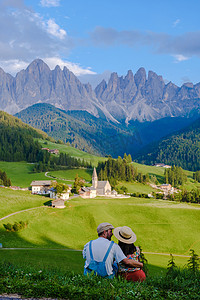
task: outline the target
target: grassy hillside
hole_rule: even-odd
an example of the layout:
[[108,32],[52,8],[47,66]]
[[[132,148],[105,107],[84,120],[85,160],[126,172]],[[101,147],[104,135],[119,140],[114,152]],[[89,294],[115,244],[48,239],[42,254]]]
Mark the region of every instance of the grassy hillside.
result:
[[151,164],[160,162],[168,164],[178,165],[185,169],[191,170],[193,171],[200,170],[200,118],[187,128],[167,137],[156,143],[149,146],[144,150],[137,157],[137,161],[147,164]]
[[46,133],[39,129],[36,129],[26,124],[16,117],[13,116],[3,111],[0,111],[0,126],[1,128],[5,127],[6,128],[8,127],[14,129],[20,129],[25,131],[23,132],[27,132],[31,135],[35,137],[40,137],[47,138],[48,136]]
[[65,144],[60,144],[42,139],[37,139],[38,141],[42,146],[42,147],[46,147],[50,149],[57,149],[61,152],[68,154],[73,157],[83,159],[88,162],[91,162],[93,166],[97,166],[98,162],[101,161],[105,161],[107,158],[99,156],[96,156],[86,152],[80,150],[71,146],[69,146]]
[[0,169],[5,171],[8,176],[11,180],[12,185],[15,186],[19,186],[23,188],[28,187],[29,187],[31,182],[34,180],[47,180],[47,177],[45,177],[45,173],[44,172],[40,173],[32,173],[33,168],[33,164],[30,164],[26,162],[8,162],[0,161]]
[[0,160],[5,161],[23,161],[34,162],[39,160],[43,161],[44,157],[50,155],[41,151],[41,148],[37,141],[34,141],[34,138],[48,138],[47,134],[46,134],[27,125],[17,118],[10,115],[4,112],[0,111]]
[[[23,212],[0,222],[1,241],[5,247],[26,247],[67,249],[82,249],[84,244],[90,239],[96,237],[96,228],[99,223],[106,221],[110,222],[115,226],[121,226],[125,224],[133,229],[137,235],[137,244],[141,245],[145,252],[173,253],[188,255],[190,247],[198,251],[200,247],[199,231],[200,225],[200,209],[198,205],[180,204],[174,202],[153,200],[147,200],[135,198],[123,199],[107,199],[103,198],[91,199],[86,199],[76,198],[66,202],[66,209],[54,209],[47,207],[43,207]],[[46,202],[46,198],[31,195],[26,192],[20,192],[16,194],[8,189],[4,189],[0,196],[1,212],[1,217],[13,212],[35,206],[37,207]],[[20,220],[29,221],[28,228],[18,233],[7,233],[3,227],[3,223],[8,222],[13,223]]]

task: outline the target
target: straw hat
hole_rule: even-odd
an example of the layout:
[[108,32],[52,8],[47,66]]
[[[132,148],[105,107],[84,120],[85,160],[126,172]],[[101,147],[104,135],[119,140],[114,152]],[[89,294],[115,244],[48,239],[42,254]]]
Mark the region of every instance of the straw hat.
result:
[[116,238],[120,241],[127,244],[131,244],[135,242],[137,238],[135,234],[130,227],[124,226],[122,227],[118,227],[114,229],[113,233]]

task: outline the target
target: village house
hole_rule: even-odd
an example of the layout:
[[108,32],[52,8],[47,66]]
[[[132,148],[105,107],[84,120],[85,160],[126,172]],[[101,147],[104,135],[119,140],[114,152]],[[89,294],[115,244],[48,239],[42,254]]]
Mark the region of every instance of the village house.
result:
[[43,149],[41,150],[45,150],[52,154],[54,154],[58,155],[59,154],[59,150],[57,149],[41,148]]
[[51,206],[54,208],[65,208],[65,200],[61,199],[56,199],[51,202]]
[[159,167],[167,168],[171,168],[171,166],[169,165],[167,165],[163,163],[158,163],[154,164],[154,166]]
[[81,189],[79,191],[79,195],[83,198],[95,198],[97,194],[96,193],[96,189],[95,189],[92,187],[81,187]]
[[58,197],[56,189],[53,187],[52,186],[49,190],[50,194],[50,198],[57,200],[60,199],[60,200],[64,200],[64,201],[69,199],[69,195],[71,191],[71,187],[68,188],[68,190],[62,193],[61,193],[60,197]]
[[58,155],[59,154],[59,150],[57,149],[49,149],[49,151],[48,152],[52,154]]
[[56,199],[51,202],[51,206],[54,208],[65,208],[65,203],[64,205],[65,200],[61,199]]
[[159,186],[159,190],[160,188],[164,193],[165,194],[173,193],[174,189],[171,185],[172,184],[163,184]]
[[51,185],[53,184],[51,183],[56,181],[46,180],[42,180],[44,181],[32,181],[31,184],[32,190],[32,194],[44,194],[48,193],[49,190]]

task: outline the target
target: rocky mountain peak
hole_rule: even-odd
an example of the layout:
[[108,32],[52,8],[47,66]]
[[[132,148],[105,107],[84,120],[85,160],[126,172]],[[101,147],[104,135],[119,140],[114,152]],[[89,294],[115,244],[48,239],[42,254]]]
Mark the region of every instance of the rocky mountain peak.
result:
[[129,81],[134,79],[134,78],[132,70],[128,70],[127,75],[125,77],[126,80],[130,80]]
[[146,72],[144,68],[142,67],[140,68],[139,69],[134,76],[135,84],[136,82],[137,87],[143,86],[145,84],[146,80]]
[[189,82],[185,83],[184,82],[183,86],[189,88],[193,88],[194,87],[193,83]]
[[37,73],[37,71],[40,75],[42,72],[50,72],[50,68],[48,66],[43,60],[39,59],[36,59],[27,67],[26,72],[31,73]]

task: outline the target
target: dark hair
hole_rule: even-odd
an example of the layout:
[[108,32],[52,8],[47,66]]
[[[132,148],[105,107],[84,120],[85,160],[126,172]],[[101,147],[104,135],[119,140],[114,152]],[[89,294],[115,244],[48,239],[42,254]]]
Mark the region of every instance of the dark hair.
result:
[[134,244],[133,243],[131,244],[127,244],[120,241],[118,241],[118,244],[122,250],[125,256],[130,255],[128,254],[133,254],[136,250],[136,248]]

